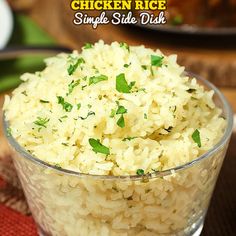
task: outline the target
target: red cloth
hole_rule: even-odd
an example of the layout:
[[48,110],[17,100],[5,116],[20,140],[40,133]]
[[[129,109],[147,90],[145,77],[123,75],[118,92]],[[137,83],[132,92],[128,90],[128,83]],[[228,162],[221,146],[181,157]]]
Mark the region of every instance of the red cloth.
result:
[[0,205],[0,236],[38,236],[35,224],[32,217],[26,216],[23,215],[1,204]]

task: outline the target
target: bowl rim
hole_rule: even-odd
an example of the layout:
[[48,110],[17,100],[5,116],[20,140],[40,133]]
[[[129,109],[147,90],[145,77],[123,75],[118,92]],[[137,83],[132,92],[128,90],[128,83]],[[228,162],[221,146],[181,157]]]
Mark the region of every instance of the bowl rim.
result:
[[166,170],[160,171],[156,171],[142,175],[121,175],[117,176],[109,175],[100,175],[88,174],[59,167],[50,164],[33,156],[14,139],[12,135],[8,135],[7,132],[9,125],[5,118],[5,112],[3,115],[3,128],[4,134],[8,141],[8,142],[13,149],[23,157],[27,159],[35,164],[48,169],[58,172],[58,174],[63,174],[75,176],[82,178],[83,177],[90,177],[99,179],[104,180],[114,180],[121,179],[125,180],[129,179],[134,180],[142,180],[145,178],[161,178],[191,167],[203,160],[213,155],[219,151],[225,145],[226,145],[229,140],[233,130],[233,113],[230,105],[225,97],[221,91],[214,85],[210,82],[195,74],[190,72],[184,72],[184,75],[191,77],[189,78],[194,78],[204,84],[208,89],[213,90],[215,95],[219,98],[225,111],[225,117],[227,120],[227,126],[225,130],[224,134],[220,140],[210,149],[206,152],[195,159],[191,161],[186,163]]

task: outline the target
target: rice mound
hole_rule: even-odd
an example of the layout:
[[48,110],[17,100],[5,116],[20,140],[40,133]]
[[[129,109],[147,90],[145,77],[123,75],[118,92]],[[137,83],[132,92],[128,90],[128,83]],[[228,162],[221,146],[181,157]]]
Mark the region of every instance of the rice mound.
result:
[[[43,71],[32,74],[26,73],[20,78],[24,81],[13,93],[11,97],[6,96],[4,107],[6,119],[10,124],[12,136],[29,152],[34,156],[53,165],[84,173],[103,175],[135,175],[138,169],[146,173],[164,170],[184,164],[197,158],[215,145],[223,135],[226,123],[224,119],[220,116],[222,112],[213,102],[214,91],[206,91],[196,80],[184,74],[184,68],[177,64],[175,55],[165,56],[159,50],[155,51],[142,46],[130,47],[128,45],[115,42],[110,45],[100,41],[94,45],[85,46],[79,54],[76,50],[71,54],[63,53],[46,60],[46,67]],[[109,149],[109,154],[96,152],[89,141],[91,139],[99,141],[103,148]],[[127,83],[125,87],[130,91],[122,92],[117,89],[117,78],[121,74]],[[195,130],[199,131],[201,144],[197,143],[193,136]],[[118,111],[120,107],[123,113]]]

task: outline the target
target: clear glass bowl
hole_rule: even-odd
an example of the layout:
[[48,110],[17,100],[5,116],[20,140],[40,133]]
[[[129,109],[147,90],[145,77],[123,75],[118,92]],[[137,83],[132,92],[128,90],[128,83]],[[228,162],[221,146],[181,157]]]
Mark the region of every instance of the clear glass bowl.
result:
[[[100,176],[84,174],[52,166],[34,157],[21,147],[13,137],[7,137],[9,142],[15,153],[13,157],[14,163],[25,193],[30,209],[37,224],[40,235],[51,236],[126,236],[181,235],[199,235],[202,229],[204,220],[214,188],[227,149],[233,126],[233,117],[231,109],[225,98],[216,87],[204,79],[198,78],[198,82],[204,85],[206,89],[211,89],[215,90],[214,101],[222,110],[222,116],[227,120],[227,126],[224,134],[220,141],[210,150],[196,160],[166,171],[156,172],[142,176]],[[9,124],[4,120],[5,134]]]

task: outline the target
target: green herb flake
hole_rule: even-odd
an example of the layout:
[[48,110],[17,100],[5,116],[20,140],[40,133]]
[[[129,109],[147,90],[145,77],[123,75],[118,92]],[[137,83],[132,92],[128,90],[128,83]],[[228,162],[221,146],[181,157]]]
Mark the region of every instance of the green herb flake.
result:
[[196,129],[192,135],[192,137],[193,141],[197,144],[200,149],[201,146],[201,142],[200,133],[198,129]]
[[98,138],[97,140],[92,138],[90,138],[89,141],[90,146],[94,149],[91,149],[96,153],[101,153],[106,155],[110,155],[110,151],[109,148],[101,144],[100,140]]
[[33,122],[35,125],[46,128],[46,124],[48,123],[50,119],[46,118],[37,117],[37,120]]
[[162,56],[151,55],[151,65],[154,66],[158,66],[158,67],[162,66],[164,57]]
[[114,117],[116,113],[116,112],[113,108],[111,111],[110,118],[114,118]]
[[88,105],[89,110],[92,106],[91,104],[88,104]]
[[89,43],[85,43],[84,47],[82,48],[85,49],[89,49],[93,48],[93,44]]
[[147,119],[147,115],[148,114],[144,113],[144,119]]
[[124,128],[125,126],[125,122],[123,114],[122,114],[119,119],[118,118],[117,124],[120,128]]
[[83,58],[79,58],[76,62],[75,64],[70,64],[70,65],[67,70],[69,75],[72,75],[78,67],[80,64],[85,63],[84,59]]
[[144,175],[144,170],[142,169],[138,169],[136,172],[136,174],[140,176],[143,175]]
[[135,84],[135,81],[132,81],[129,86],[126,80],[125,75],[126,74],[122,73],[117,76],[116,77],[116,89],[118,92],[125,93],[130,93],[130,91]]
[[169,133],[172,131],[173,127],[171,126],[166,129],[165,128],[163,129]]
[[12,130],[9,126],[6,131],[8,137],[12,136]]
[[124,67],[127,68],[131,65],[131,61],[129,64],[124,64]]
[[56,164],[55,167],[59,169],[63,169],[62,168],[59,164]]
[[130,52],[130,48],[128,44],[123,42],[121,42],[120,45],[120,47],[126,49]]
[[81,103],[78,103],[77,106],[77,110],[80,110],[81,106]]
[[141,88],[136,91],[138,92],[142,92],[147,93],[145,88]]
[[108,80],[108,77],[104,75],[99,75],[101,76],[94,76],[89,78],[89,85],[94,84],[96,84],[102,81],[104,81]]
[[82,120],[85,120],[86,119],[90,116],[95,115],[95,112],[92,111],[88,112],[88,113],[86,117],[78,117]]
[[63,108],[66,112],[70,112],[72,110],[73,106],[69,103],[65,101],[63,97],[59,96],[57,96],[58,100],[58,104],[61,104]]
[[127,113],[127,109],[123,106],[119,106],[116,112],[116,114],[123,114]]
[[128,137],[121,140],[125,142],[126,141],[130,141],[137,138],[138,137]]
[[191,88],[187,90],[188,93],[192,93],[196,91],[196,89],[191,89]]
[[147,70],[147,66],[145,65],[140,66],[145,70]]
[[80,79],[79,79],[75,81],[73,80],[68,86],[68,94],[67,95],[71,94],[73,92],[74,88],[80,84]]
[[27,92],[25,91],[23,91],[22,94],[26,96],[28,96]]
[[82,86],[82,90],[84,90],[85,87],[86,89],[87,85],[83,85],[85,86]]
[[40,99],[40,103],[49,103],[49,101]]
[[64,146],[69,146],[68,143],[60,143]]

